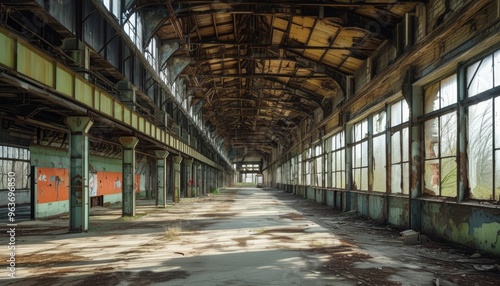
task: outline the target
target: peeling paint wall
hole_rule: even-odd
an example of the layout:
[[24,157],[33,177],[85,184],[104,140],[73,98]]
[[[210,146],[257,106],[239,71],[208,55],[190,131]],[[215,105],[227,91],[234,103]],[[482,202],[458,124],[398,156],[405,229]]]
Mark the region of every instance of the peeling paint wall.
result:
[[461,204],[461,205],[438,202],[424,201],[422,211],[422,232],[430,236],[457,242],[467,246],[500,256],[500,209],[488,209],[478,208],[478,206]]

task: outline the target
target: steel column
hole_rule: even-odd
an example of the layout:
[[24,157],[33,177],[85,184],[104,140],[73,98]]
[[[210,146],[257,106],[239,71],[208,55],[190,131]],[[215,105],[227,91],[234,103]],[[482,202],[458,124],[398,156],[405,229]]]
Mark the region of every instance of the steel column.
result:
[[89,223],[89,189],[88,184],[89,162],[89,151],[88,132],[94,122],[88,117],[73,116],[65,118],[65,123],[70,130],[70,143],[69,147],[70,151],[70,182],[69,219],[70,225],[69,230],[73,232],[87,232]]
[[163,150],[156,150],[155,153],[157,160],[157,184],[156,207],[166,207],[167,203],[167,168],[166,159],[170,152]]
[[120,137],[119,140],[120,143],[123,147],[122,176],[123,176],[122,183],[122,216],[135,216],[135,148],[139,140],[133,136],[127,136],[125,137]]
[[177,155],[178,156],[173,156],[173,161],[174,179],[173,200],[174,203],[179,203],[180,201],[180,196],[181,176],[181,163],[183,159],[182,157]]

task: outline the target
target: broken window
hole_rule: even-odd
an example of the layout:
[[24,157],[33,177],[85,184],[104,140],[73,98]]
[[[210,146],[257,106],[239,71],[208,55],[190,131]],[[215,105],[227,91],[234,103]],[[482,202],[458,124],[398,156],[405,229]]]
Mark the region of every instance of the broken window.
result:
[[500,85],[500,52],[496,52],[474,63],[467,68],[466,73],[466,77],[467,97],[472,98],[483,93],[482,97],[484,100],[480,102],[467,100],[465,101],[471,103],[467,108],[467,130],[468,178],[469,186],[470,190],[469,197],[475,199],[496,200],[500,200],[500,112],[500,98],[498,92],[485,95],[483,92],[488,91]]
[[457,193],[457,165],[456,161],[457,141],[457,114],[455,109],[444,108],[453,105],[457,102],[457,88],[456,75],[453,75],[427,87],[424,91],[425,95],[425,113],[430,115],[426,116],[424,128],[424,139],[425,177],[424,194],[440,196],[455,197]]
[[386,146],[386,124],[387,126],[386,112],[382,111],[372,116],[373,128],[373,140],[372,138],[373,146],[373,161],[372,165],[373,173],[373,183],[372,190],[379,192],[386,192]]
[[401,100],[391,105],[390,109],[391,115],[391,141],[390,145],[391,151],[391,173],[390,177],[391,183],[391,193],[398,194],[409,194],[409,130],[408,126],[409,116],[409,108],[405,100]]
[[4,146],[0,146],[0,190],[8,189],[8,184],[9,172],[12,176],[12,171],[15,175],[15,187],[17,190],[30,188],[29,182],[30,166],[30,151],[26,149],[15,147]]
[[158,54],[157,41],[155,37],[152,37],[148,45],[145,50],[145,55],[147,60],[154,69],[155,71],[158,69],[157,62]]
[[366,119],[354,125],[352,131],[352,136],[353,140],[352,151],[353,186],[352,188],[355,190],[368,190],[368,120]]

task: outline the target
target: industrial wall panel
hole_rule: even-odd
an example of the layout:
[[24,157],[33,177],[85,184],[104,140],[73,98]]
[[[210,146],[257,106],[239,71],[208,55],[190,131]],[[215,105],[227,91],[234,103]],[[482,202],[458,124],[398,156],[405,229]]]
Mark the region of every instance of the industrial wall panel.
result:
[[137,130],[139,129],[138,126],[138,115],[132,112],[131,115],[131,126]]
[[30,48],[19,42],[17,49],[17,71],[29,77],[50,87],[54,87],[54,64],[36,52],[31,50]]
[[113,107],[117,107],[116,106],[114,103],[113,98],[104,93],[101,93],[100,96],[100,106],[99,110],[108,115],[113,116],[114,116],[113,111]]
[[114,118],[120,121],[123,121],[124,116],[123,115],[124,110],[123,105],[116,101],[114,101],[114,115],[113,113]]
[[3,50],[0,54],[0,63],[7,66],[11,68],[14,68],[15,62],[15,58],[14,54],[15,48],[15,40],[5,35],[0,33],[0,46],[1,46]]
[[125,107],[124,106],[123,113],[123,122],[129,125],[131,125],[131,113],[130,109],[129,109]]
[[90,85],[86,83],[81,79],[77,77],[75,79],[75,99],[91,107],[93,106],[93,89]]
[[56,69],[56,90],[61,93],[70,97],[74,97],[74,79],[70,72],[65,68],[61,66],[58,65]]

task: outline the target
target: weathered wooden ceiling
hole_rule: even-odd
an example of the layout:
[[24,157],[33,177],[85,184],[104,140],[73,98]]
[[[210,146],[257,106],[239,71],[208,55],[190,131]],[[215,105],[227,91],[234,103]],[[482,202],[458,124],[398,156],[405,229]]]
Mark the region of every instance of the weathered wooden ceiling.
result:
[[[154,24],[151,35],[155,34],[162,44],[179,43],[179,47],[171,57],[189,58],[189,63],[180,75],[187,80],[188,94],[192,96],[192,103],[201,105],[203,115],[208,127],[215,130],[218,138],[222,139],[227,150],[242,148],[247,153],[268,153],[279,142],[285,144],[291,139],[290,133],[304,118],[311,117],[314,110],[321,108],[326,115],[332,111],[332,103],[344,95],[346,80],[361,66],[365,59],[375,52],[385,40],[392,40],[394,26],[403,19],[404,14],[413,10],[418,1],[372,0],[340,1],[244,1],[164,0],[160,1],[136,0],[134,10],[144,9],[153,12],[144,20]],[[160,14],[164,16],[160,19],[153,18]]]

